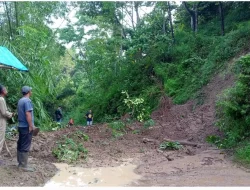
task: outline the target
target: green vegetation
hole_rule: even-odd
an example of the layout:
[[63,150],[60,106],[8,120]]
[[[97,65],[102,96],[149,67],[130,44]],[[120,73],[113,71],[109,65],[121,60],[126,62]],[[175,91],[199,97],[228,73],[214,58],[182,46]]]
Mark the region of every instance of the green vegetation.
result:
[[[167,95],[173,98],[174,103],[181,104],[192,98],[197,100],[199,105],[203,103],[199,90],[208,83],[214,73],[227,67],[227,62],[246,49],[250,38],[249,22],[246,16],[241,16],[242,20],[234,18],[230,15],[244,13],[248,15],[245,3],[240,3],[223,2],[224,9],[226,10],[224,15],[225,21],[224,36],[220,35],[220,23],[219,4],[215,2],[199,2],[199,9],[200,13],[199,31],[193,32],[190,27],[190,16],[183,5],[178,6],[172,2],[169,8],[167,2],[141,2],[137,5],[142,8],[155,6],[153,11],[139,18],[140,23],[131,28],[125,22],[126,10],[130,11],[133,6],[130,2],[86,2],[77,4],[82,8],[77,14],[79,19],[78,23],[60,30],[60,39],[66,43],[70,38],[72,43],[82,51],[74,56],[78,58],[72,79],[73,84],[72,88],[76,89],[76,93],[64,98],[65,103],[69,109],[70,114],[75,118],[77,123],[82,123],[82,115],[90,108],[95,112],[95,122],[109,122],[116,119],[129,112],[132,117],[140,121],[148,120],[151,112],[158,107],[160,97]],[[94,29],[86,33],[92,37],[81,44],[76,37],[81,30],[80,26],[87,23],[91,26],[95,25]],[[168,8],[176,10],[176,14],[164,16]],[[170,21],[163,22],[171,17],[175,16],[175,21],[171,30]],[[190,8],[194,2],[187,2]],[[174,37],[170,32],[174,29]],[[74,109],[71,105],[77,105]],[[80,14],[85,11],[85,15]],[[77,29],[72,30],[73,26]]]
[[133,99],[129,97],[128,93],[125,91],[121,92],[124,94],[126,94],[126,99],[125,97],[124,102],[129,109],[130,111],[130,115],[134,118],[141,122],[149,118],[149,112],[145,109],[144,100],[143,98],[133,98]]
[[24,73],[13,70],[0,69],[0,81],[8,88],[9,96],[7,99],[8,106],[14,111],[16,111],[17,102],[21,95],[20,90],[23,85],[29,85],[33,87],[33,96],[32,100],[35,108],[35,126],[45,129],[47,125],[49,125],[52,120],[49,114],[52,110],[56,102],[57,87],[56,86],[60,72],[61,72],[59,62],[65,54],[65,48],[57,42],[54,32],[47,25],[51,20],[52,15],[57,15],[57,13],[62,7],[64,3],[56,2],[3,2],[0,4],[1,12],[0,46],[5,46],[29,68],[29,73]]
[[245,143],[245,145],[241,147],[240,147],[236,150],[235,157],[237,160],[238,161],[244,164],[247,164],[249,167],[250,163],[250,146],[249,142],[247,143]]
[[227,89],[217,102],[217,113],[219,120],[217,124],[222,130],[226,132],[225,134],[233,145],[238,142],[250,136],[250,98],[249,96],[250,90],[249,86],[250,72],[249,68],[250,64],[250,54],[241,58],[235,65],[235,71],[237,76],[235,85],[231,88]]
[[[182,2],[179,6],[174,2],[95,2],[4,2],[0,4],[1,12],[0,44],[8,47],[29,69],[30,73],[22,73],[17,71],[0,69],[0,82],[8,87],[9,95],[7,103],[11,110],[16,110],[16,105],[20,96],[20,89],[22,85],[29,85],[33,87],[33,94],[32,99],[35,109],[35,124],[43,130],[56,130],[60,128],[53,122],[55,109],[59,105],[63,107],[64,121],[63,126],[67,123],[69,118],[73,118],[76,124],[85,124],[85,113],[91,108],[94,114],[94,122],[108,122],[114,137],[122,136],[125,132],[125,124],[117,121],[128,112],[133,120],[137,120],[144,123],[144,129],[154,125],[149,115],[159,106],[159,99],[166,96],[171,97],[175,104],[181,104],[191,99],[195,99],[198,105],[203,103],[204,97],[199,90],[218,72],[226,70],[230,67],[228,62],[248,50],[250,38],[250,2]],[[226,91],[217,104],[218,125],[225,134],[225,138],[208,137],[208,142],[213,142],[222,148],[235,148],[242,142],[248,142],[249,134],[249,84],[249,56],[245,56],[237,63],[234,69],[238,77],[235,87]],[[51,25],[57,17],[69,22],[62,27],[56,27],[52,29]],[[243,158],[248,149],[241,146],[237,154]],[[75,11],[76,22],[70,22],[69,15]],[[66,147],[71,143],[67,141],[62,143]],[[70,43],[70,48],[64,47]]]
[[236,78],[234,86],[225,90],[222,94],[217,101],[217,119],[218,119],[216,124],[224,134],[222,138],[215,136],[210,136],[206,138],[207,142],[215,144],[218,148],[231,149],[235,154],[236,160],[241,162],[245,164],[250,164],[249,149],[250,127],[249,129],[250,119],[249,115],[250,113],[250,100],[249,96],[250,90],[249,91],[250,67],[250,55],[247,55],[240,58],[235,64],[233,68]]
[[182,148],[182,144],[181,146],[179,142],[170,142],[166,141],[162,143],[161,143],[159,147],[161,150],[178,150]]
[[88,150],[83,146],[82,141],[88,141],[89,137],[85,134],[80,131],[78,131],[74,133],[69,137],[64,136],[64,138],[58,142],[57,143],[57,147],[54,148],[52,152],[55,157],[60,161],[71,163],[78,160],[79,158],[83,158],[85,159],[87,158]]
[[[234,70],[236,74],[236,80],[235,85],[231,88],[227,89],[220,97],[217,103],[217,114],[218,120],[217,124],[224,133],[224,138],[220,141],[221,147],[226,148],[232,148],[236,149],[236,157],[244,161],[244,156],[249,152],[249,146],[247,142],[249,142],[250,132],[250,99],[249,95],[250,91],[249,85],[250,73],[250,55],[246,55],[241,58],[234,66]],[[246,156],[245,161],[248,162],[250,157]],[[244,146],[241,144],[245,142],[245,145]]]
[[206,137],[206,141],[209,143],[214,144],[219,148],[223,148],[224,144],[221,139],[220,137],[213,135],[208,136]]
[[153,119],[150,119],[144,122],[144,126],[142,126],[146,129],[150,127],[155,125],[155,123]]
[[111,123],[109,123],[109,127],[110,127],[112,131],[112,135],[115,139],[116,138],[123,136],[126,132],[125,127],[126,126],[125,123],[124,123],[121,121],[115,121]]
[[12,126],[8,127],[7,127],[5,135],[6,140],[7,139],[14,139],[12,138],[18,135],[18,131],[16,127]]

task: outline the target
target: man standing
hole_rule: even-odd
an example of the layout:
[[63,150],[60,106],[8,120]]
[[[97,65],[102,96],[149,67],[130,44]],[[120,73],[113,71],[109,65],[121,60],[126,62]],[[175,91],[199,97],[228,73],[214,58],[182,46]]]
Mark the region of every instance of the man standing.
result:
[[93,115],[92,110],[89,110],[86,115],[87,121],[87,126],[91,126],[93,123]]
[[38,133],[39,129],[34,126],[34,121],[33,106],[30,97],[32,94],[32,88],[28,86],[25,86],[21,89],[23,96],[18,102],[18,120],[19,124],[18,126],[19,138],[17,144],[17,160],[19,164],[18,167],[25,171],[32,172],[35,170],[32,168],[28,167],[28,154],[30,150],[33,134],[34,136]]
[[0,85],[0,153],[1,153],[3,146],[3,145],[5,141],[5,133],[6,129],[7,119],[9,119],[14,116],[14,113],[9,112],[7,109],[6,103],[4,98],[7,94],[8,93],[6,88],[2,85]]
[[56,121],[59,123],[61,123],[62,119],[62,110],[60,105],[57,110],[55,112],[56,117]]

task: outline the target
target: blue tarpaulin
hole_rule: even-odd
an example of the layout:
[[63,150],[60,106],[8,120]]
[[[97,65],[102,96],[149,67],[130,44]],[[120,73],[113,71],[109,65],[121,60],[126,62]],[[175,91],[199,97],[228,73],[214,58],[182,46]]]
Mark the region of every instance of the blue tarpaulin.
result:
[[28,69],[13,55],[6,47],[0,46],[0,69],[1,67],[3,68],[16,69],[22,71],[28,71]]

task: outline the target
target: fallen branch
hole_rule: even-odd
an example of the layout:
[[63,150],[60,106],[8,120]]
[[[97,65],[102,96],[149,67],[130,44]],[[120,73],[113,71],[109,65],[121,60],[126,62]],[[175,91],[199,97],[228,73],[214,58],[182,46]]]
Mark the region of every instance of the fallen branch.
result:
[[143,143],[152,142],[156,144],[160,144],[160,141],[153,139],[143,138]]
[[178,142],[182,145],[184,145],[198,147],[203,146],[200,144],[195,143],[182,140],[178,140],[164,139],[164,141],[173,142]]
[[[191,146],[198,147],[202,146],[202,144],[198,144],[196,143],[190,142],[183,140],[178,140],[164,139],[164,141],[173,142],[178,142],[182,145]],[[157,144],[161,144],[161,142],[157,140],[153,139],[143,138],[143,143],[145,143],[149,142]]]

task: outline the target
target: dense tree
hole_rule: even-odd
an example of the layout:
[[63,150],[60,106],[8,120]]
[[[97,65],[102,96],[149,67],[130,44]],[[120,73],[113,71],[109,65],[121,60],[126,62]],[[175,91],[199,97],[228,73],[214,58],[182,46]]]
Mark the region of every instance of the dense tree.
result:
[[1,45],[7,46],[29,69],[30,73],[22,73],[11,70],[0,70],[1,74],[1,83],[5,84],[8,87],[10,96],[8,100],[8,103],[12,109],[16,109],[17,100],[21,96],[20,91],[21,85],[29,85],[33,87],[33,94],[34,98],[33,101],[35,105],[37,120],[36,118],[37,125],[46,125],[46,123],[49,119],[47,111],[54,99],[56,93],[55,88],[56,80],[56,76],[60,71],[57,67],[57,62],[64,53],[64,48],[60,44],[56,42],[53,31],[45,24],[50,22],[50,16],[56,14],[57,10],[65,5],[60,3],[32,2],[2,2],[2,6],[4,9],[4,14],[2,14],[1,29],[2,34],[1,39]]
[[[230,13],[235,7],[227,3],[223,3],[223,8],[221,2],[183,2],[182,6],[177,6],[172,2],[130,2],[78,2],[73,5],[79,8],[76,14],[79,20],[76,24],[72,24],[60,31],[60,39],[66,42],[74,41],[74,47],[80,51],[75,54],[77,66],[73,76],[76,90],[73,101],[80,102],[85,102],[79,108],[79,113],[93,106],[97,112],[97,117],[107,115],[120,115],[126,112],[122,102],[124,97],[120,92],[125,89],[133,96],[144,97],[152,110],[157,104],[157,100],[162,94],[160,89],[165,88],[166,92],[171,95],[176,96],[176,102],[182,102],[192,95],[198,88],[206,83],[208,70],[203,71],[206,79],[202,80],[193,76],[188,80],[184,77],[188,76],[206,62],[210,51],[210,44],[214,43],[214,36],[221,34],[225,36],[224,17]],[[191,28],[198,36],[196,37],[190,36],[188,28],[183,31],[181,23],[187,26],[190,25],[190,17],[191,19]],[[178,97],[182,90],[192,83],[196,83],[192,90],[187,89],[188,92],[182,92],[186,97]],[[201,34],[209,32],[211,39],[207,36],[205,41],[198,34]],[[151,8],[151,12],[145,13],[145,7]],[[85,32],[84,26],[92,27],[93,28]],[[172,79],[176,75],[181,75],[178,80]],[[183,43],[189,44],[187,48],[181,45]],[[155,96],[156,102],[150,99]],[[185,37],[180,34],[185,31]],[[172,41],[177,41],[173,46]],[[87,34],[89,39],[84,38]],[[216,24],[220,22],[220,27]],[[186,74],[182,74],[184,69]],[[140,83],[143,79],[144,84]],[[193,65],[196,61],[197,65]],[[152,97],[148,96],[148,92]]]

